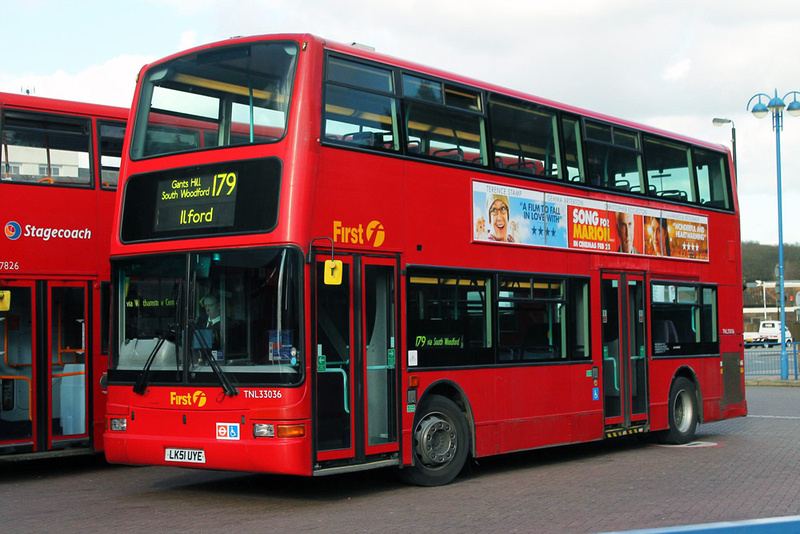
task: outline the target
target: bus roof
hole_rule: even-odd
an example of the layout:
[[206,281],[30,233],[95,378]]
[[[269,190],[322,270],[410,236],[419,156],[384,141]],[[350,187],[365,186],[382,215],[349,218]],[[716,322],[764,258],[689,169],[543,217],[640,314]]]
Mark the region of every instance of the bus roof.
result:
[[[262,40],[290,40],[300,42],[312,42],[328,50],[381,63],[398,68],[404,68],[461,84],[536,103],[545,106],[597,120],[674,139],[719,151],[731,152],[725,145],[705,141],[685,135],[636,122],[592,111],[480,80],[411,61],[380,53],[357,43],[348,44],[329,40],[312,34],[288,33],[284,34],[267,34],[235,37],[222,41],[213,42],[173,54],[153,64],[159,64],[187,54],[218,47],[247,43]],[[145,65],[143,70],[151,66]]]
[[56,112],[71,113],[102,118],[127,119],[129,112],[128,108],[48,98],[23,94],[17,94],[0,92],[0,106],[32,110],[48,110]]

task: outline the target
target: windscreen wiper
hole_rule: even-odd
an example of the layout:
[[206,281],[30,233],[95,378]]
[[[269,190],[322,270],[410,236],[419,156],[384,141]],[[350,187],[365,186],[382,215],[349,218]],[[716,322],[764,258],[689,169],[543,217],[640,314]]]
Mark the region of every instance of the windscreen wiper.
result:
[[133,387],[133,391],[139,395],[143,395],[147,387],[147,379],[152,365],[158,352],[163,345],[166,339],[166,336],[159,336],[158,341],[148,357],[142,371],[138,377],[136,382]]
[[196,335],[196,330],[192,330],[193,337],[197,340],[201,354],[203,355],[208,362],[211,368],[218,378],[221,384],[223,390],[226,395],[232,397],[239,394],[238,388],[233,385],[228,377],[225,373],[219,366],[212,354],[207,341],[204,336]]

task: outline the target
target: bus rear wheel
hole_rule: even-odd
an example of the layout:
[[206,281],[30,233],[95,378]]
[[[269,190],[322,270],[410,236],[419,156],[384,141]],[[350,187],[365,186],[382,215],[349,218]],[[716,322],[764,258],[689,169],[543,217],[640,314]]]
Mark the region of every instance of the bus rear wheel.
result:
[[680,377],[675,380],[670,390],[668,413],[669,429],[661,432],[661,438],[664,443],[679,444],[685,444],[694,440],[698,419],[698,408],[696,390],[694,385],[688,378]]
[[437,395],[423,402],[416,417],[412,437],[413,443],[414,465],[402,468],[399,472],[400,478],[409,483],[422,486],[437,486],[447,484],[457,476],[465,464],[469,448],[469,437],[466,418],[461,410],[452,400]]

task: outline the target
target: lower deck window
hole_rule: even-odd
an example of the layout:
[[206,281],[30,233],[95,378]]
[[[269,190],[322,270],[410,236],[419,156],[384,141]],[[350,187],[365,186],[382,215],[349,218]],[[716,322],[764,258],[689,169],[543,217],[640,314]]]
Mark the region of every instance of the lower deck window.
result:
[[490,277],[477,275],[462,275],[454,273],[422,273],[409,277],[408,298],[408,317],[409,347],[418,351],[422,365],[430,366],[453,365],[471,365],[491,363],[493,359],[491,329],[489,306],[491,282]]
[[590,359],[588,280],[575,278],[548,278],[522,274],[486,274],[425,271],[410,275],[408,286],[408,346],[417,352],[420,367],[523,364],[541,362],[555,362]]
[[652,284],[652,311],[651,334],[654,356],[677,356],[715,354],[719,351],[717,301],[716,288],[698,285],[662,282]]

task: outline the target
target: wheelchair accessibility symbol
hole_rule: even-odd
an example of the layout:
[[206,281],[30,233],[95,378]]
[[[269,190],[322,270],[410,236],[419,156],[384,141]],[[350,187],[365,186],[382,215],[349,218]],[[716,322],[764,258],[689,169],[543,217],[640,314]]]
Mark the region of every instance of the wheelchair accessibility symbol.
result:
[[238,423],[216,423],[216,438],[222,440],[240,440],[240,434],[239,430],[240,426]]

